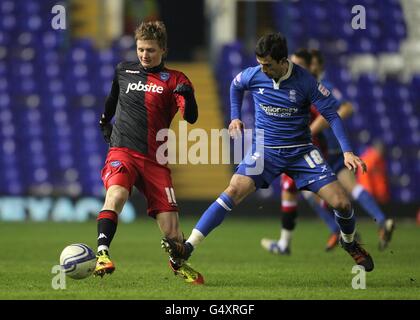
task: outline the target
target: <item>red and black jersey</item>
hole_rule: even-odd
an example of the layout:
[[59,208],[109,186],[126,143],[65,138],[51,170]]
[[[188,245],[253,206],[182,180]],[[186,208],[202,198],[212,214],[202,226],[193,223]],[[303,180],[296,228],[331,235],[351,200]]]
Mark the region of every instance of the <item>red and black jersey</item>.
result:
[[186,104],[184,97],[173,92],[178,84],[192,85],[188,78],[181,72],[165,68],[162,64],[156,67],[148,69],[143,68],[139,62],[120,62],[116,69],[111,91],[106,102],[104,115],[109,122],[115,114],[115,121],[112,132],[110,147],[125,147],[139,152],[155,159],[156,150],[163,141],[156,141],[156,136],[160,129],[169,128],[172,120],[179,108],[184,116]]

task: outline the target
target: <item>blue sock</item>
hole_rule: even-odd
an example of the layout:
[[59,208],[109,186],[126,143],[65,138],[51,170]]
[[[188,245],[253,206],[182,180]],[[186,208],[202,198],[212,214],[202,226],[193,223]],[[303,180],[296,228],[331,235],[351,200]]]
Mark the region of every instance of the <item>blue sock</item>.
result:
[[355,220],[354,211],[352,208],[350,211],[350,215],[345,213],[338,212],[337,210],[334,210],[335,218],[336,221],[339,226],[341,231],[345,234],[352,234],[355,230]]
[[354,199],[369,215],[370,216],[375,219],[376,223],[380,225],[381,226],[384,224],[385,220],[385,215],[377,204],[373,197],[360,185],[358,185],[352,190],[352,195]]
[[310,196],[307,200],[308,203],[311,207],[326,224],[332,233],[337,233],[341,230],[340,229],[336,222],[332,213],[317,203],[314,197]]
[[211,204],[209,208],[205,211],[196,225],[195,229],[199,230],[205,237],[214,229],[221,224],[229,210],[230,212],[234,205],[233,201],[226,193],[222,193],[216,201]]

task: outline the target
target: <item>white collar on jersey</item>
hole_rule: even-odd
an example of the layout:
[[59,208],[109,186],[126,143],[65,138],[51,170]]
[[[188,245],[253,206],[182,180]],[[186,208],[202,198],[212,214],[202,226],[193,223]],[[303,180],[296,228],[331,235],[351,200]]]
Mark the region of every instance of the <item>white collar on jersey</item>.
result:
[[274,89],[279,89],[281,82],[289,78],[292,72],[293,67],[293,63],[288,59],[287,58],[288,64],[289,62],[288,69],[287,73],[276,82],[273,78],[272,80],[273,82]]

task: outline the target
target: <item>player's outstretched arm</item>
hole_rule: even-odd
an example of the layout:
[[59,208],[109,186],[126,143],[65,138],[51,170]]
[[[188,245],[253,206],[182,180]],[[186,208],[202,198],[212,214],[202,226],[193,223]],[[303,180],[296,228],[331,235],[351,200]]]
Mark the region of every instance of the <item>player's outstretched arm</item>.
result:
[[235,139],[241,136],[242,132],[244,128],[244,124],[241,120],[241,109],[244,93],[247,87],[247,81],[246,76],[242,76],[243,72],[240,72],[234,79],[231,83],[230,90],[230,95],[231,117],[231,122],[228,128],[228,131],[231,137]]
[[248,68],[239,73],[232,81],[230,87],[230,93],[231,123],[229,126],[229,134],[234,138],[236,136],[231,134],[238,134],[240,130],[244,130],[244,125],[241,120],[241,110],[244,93],[246,90],[250,90],[251,84],[252,79],[256,73],[261,69],[254,67],[252,68]]
[[105,108],[104,112],[101,116],[99,123],[99,125],[105,140],[109,144],[112,132],[112,126],[111,121],[115,114],[118,101],[119,92],[119,88],[118,79],[116,73],[113,80],[110,94],[107,97],[105,103]]
[[[327,120],[321,115],[320,115],[311,123],[310,127],[312,135],[316,135],[324,130],[329,127],[329,124]],[[340,105],[340,106],[337,112],[341,119],[345,119],[351,116],[353,112],[353,107],[351,103],[349,102],[345,102]]]
[[328,122],[331,128],[339,143],[343,153],[348,152],[352,152],[352,148],[345,130],[344,125],[342,120],[336,111],[338,107],[339,103],[332,95],[329,90],[325,88],[322,84],[316,82],[315,78],[307,78],[308,97],[310,102],[315,105],[318,110],[321,114]]
[[238,75],[232,82],[230,88],[230,97],[231,115],[231,119],[232,121],[236,119],[237,120],[241,119],[241,109],[244,92],[244,88],[242,87],[241,83],[237,81]]
[[196,122],[198,118],[198,108],[194,94],[194,92],[193,88],[189,85],[184,83],[179,83],[173,93],[175,94],[182,95],[180,96],[184,97],[185,103],[183,110],[183,117],[188,123],[192,124]]
[[367,170],[367,165],[357,156],[352,152],[351,146],[345,130],[343,122],[338,114],[332,110],[331,108],[329,112],[324,110],[324,113],[321,112],[323,116],[327,119],[332,129],[334,134],[339,142],[344,155],[344,163],[347,168],[355,173],[356,173],[357,169],[360,165],[364,174]]

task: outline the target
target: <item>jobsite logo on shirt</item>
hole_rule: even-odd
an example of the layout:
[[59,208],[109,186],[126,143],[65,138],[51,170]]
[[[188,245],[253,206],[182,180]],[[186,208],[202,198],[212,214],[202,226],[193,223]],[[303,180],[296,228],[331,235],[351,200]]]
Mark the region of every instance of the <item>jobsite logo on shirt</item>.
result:
[[135,91],[154,92],[156,92],[160,94],[163,92],[164,88],[161,86],[157,86],[157,85],[153,83],[147,84],[143,84],[141,80],[137,83],[129,83],[127,87],[127,89],[125,93],[129,93],[129,91],[135,90]]

